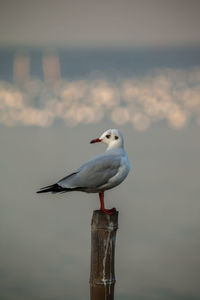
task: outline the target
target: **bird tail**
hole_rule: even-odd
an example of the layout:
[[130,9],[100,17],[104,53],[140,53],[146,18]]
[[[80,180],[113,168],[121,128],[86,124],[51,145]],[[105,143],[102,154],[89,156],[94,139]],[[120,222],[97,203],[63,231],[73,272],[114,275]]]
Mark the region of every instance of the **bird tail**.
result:
[[37,193],[45,193],[49,192],[54,193],[66,192],[71,190],[72,189],[63,188],[59,185],[57,183],[55,184],[41,188],[38,192],[37,190]]

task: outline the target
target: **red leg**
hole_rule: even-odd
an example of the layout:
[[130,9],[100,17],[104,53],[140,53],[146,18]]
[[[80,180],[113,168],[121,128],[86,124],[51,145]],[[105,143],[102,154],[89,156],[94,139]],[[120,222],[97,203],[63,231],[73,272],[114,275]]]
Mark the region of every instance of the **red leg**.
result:
[[99,194],[100,204],[100,210],[101,210],[105,213],[111,215],[113,215],[116,211],[116,209],[115,208],[109,209],[105,209],[104,202],[104,192],[100,192]]
[[105,207],[104,209],[104,192],[100,192],[99,194],[100,204],[100,210],[104,211]]

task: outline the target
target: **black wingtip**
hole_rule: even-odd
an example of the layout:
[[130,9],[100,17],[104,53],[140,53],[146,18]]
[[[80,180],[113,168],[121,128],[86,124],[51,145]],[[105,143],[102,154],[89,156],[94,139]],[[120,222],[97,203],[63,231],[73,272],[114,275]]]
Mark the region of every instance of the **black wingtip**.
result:
[[39,194],[40,193],[46,193],[48,191],[44,190],[38,190],[40,191],[35,192]]
[[36,192],[37,193],[45,193],[49,192],[54,193],[60,192],[64,189],[62,187],[57,184],[54,184],[52,185],[41,188],[42,189]]

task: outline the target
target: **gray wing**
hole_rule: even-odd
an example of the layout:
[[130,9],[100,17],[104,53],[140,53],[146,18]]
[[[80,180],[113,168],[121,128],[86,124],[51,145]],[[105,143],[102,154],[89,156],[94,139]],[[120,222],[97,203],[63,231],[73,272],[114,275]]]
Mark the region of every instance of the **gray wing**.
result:
[[95,189],[103,185],[108,182],[110,178],[111,178],[117,173],[120,166],[121,160],[121,156],[115,153],[109,154],[104,154],[93,159],[89,161],[83,165],[74,173],[60,180],[57,184],[63,188],[78,189],[84,190],[91,189]]

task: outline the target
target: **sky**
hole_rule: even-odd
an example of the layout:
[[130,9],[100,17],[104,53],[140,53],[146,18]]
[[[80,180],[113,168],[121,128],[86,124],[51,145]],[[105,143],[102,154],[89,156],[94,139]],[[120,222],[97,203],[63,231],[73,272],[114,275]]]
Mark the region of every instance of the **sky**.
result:
[[50,0],[37,1],[23,0],[1,0],[0,21],[0,44],[10,46],[16,45],[23,46],[56,46],[60,45],[65,46],[92,47],[119,47],[160,46],[200,44],[200,38],[199,32],[200,22],[199,17],[200,3],[198,0],[168,0],[151,0],[147,1],[141,0],[111,0],[107,1],[87,0],[82,1],[78,0],[60,0],[56,1]]
[[200,298],[199,278],[200,274],[200,223],[199,219],[200,137],[200,68],[199,1],[33,1],[14,1],[1,1],[0,18],[0,126],[1,146],[0,169],[0,299],[5,300],[58,300],[85,300],[89,298],[90,246],[90,227],[93,209],[99,209],[98,195],[78,192],[59,195],[39,195],[35,192],[41,187],[52,184],[76,169],[87,160],[105,151],[105,147],[100,144],[91,145],[89,140],[99,137],[107,128],[117,128],[124,134],[125,146],[130,162],[131,169],[127,179],[118,187],[105,193],[105,203],[108,208],[115,206],[119,213],[119,228],[117,234],[115,265],[116,275],[115,300],[196,300]]

